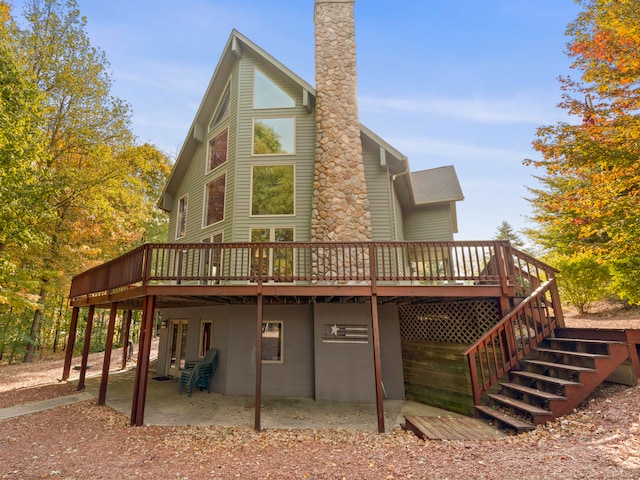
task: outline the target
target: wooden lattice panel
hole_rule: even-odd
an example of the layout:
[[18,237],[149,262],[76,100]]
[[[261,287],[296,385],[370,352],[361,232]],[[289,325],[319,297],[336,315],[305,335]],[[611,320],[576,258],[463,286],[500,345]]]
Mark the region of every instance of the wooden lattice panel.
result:
[[478,299],[473,300],[442,302],[412,305],[403,305],[399,306],[401,336],[402,340],[413,340],[452,343],[472,344],[486,331],[497,323],[500,319],[498,299]]

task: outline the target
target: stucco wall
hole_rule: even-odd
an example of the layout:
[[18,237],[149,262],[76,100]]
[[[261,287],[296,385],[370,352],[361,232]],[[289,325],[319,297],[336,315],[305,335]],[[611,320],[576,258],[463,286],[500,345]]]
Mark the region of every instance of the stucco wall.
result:
[[[371,331],[371,306],[367,304],[314,304],[315,350],[315,362],[316,366],[315,379],[316,400],[320,401],[366,403],[375,402],[375,383],[373,361],[373,347]],[[393,306],[379,308],[379,321],[381,349],[382,376],[387,398],[394,399],[404,399],[404,390],[399,325],[397,309]],[[367,325],[369,333],[367,343],[330,342],[326,341],[326,329],[334,325],[338,326],[348,326]]]
[[[373,364],[373,347],[371,335],[371,308],[369,304],[317,304],[309,305],[264,306],[264,320],[283,320],[283,363],[264,363],[262,369],[262,395],[269,396],[310,397],[322,401],[365,403],[375,402],[375,388]],[[213,346],[220,351],[219,366],[212,380],[212,390],[231,395],[255,395],[255,350],[257,310],[255,305],[240,306],[218,306],[181,309],[164,309],[160,313],[168,325],[172,319],[189,319],[188,350],[187,359],[193,359],[198,346],[201,320],[213,321]],[[405,399],[398,313],[395,305],[379,306],[382,374],[386,397],[390,399]],[[368,325],[368,343],[323,343],[323,334],[327,325]],[[161,349],[159,353],[158,374],[165,375],[167,335],[167,328],[161,330]]]

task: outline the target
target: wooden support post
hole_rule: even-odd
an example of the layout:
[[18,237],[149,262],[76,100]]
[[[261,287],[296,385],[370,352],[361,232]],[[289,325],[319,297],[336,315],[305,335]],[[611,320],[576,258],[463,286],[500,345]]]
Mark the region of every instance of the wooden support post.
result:
[[374,247],[370,245],[369,250],[370,271],[371,279],[371,306],[373,351],[374,371],[378,428],[379,433],[385,433],[383,396],[380,346],[379,323],[377,296],[377,262],[376,251]]
[[79,307],[73,307],[70,328],[68,333],[68,337],[66,346],[64,367],[63,368],[62,381],[65,381],[69,379],[74,346],[75,346],[75,341],[78,317],[79,315]]
[[80,391],[85,388],[85,380],[87,367],[88,357],[90,349],[90,344],[93,319],[95,311],[95,305],[90,305],[87,317],[87,322],[86,326],[82,357],[80,374],[78,384],[77,390]]
[[261,293],[258,293],[257,298],[257,327],[255,355],[256,369],[255,400],[255,423],[254,427],[256,431],[261,431],[261,390],[262,368],[262,335],[263,313],[263,298]]
[[117,314],[117,302],[111,305],[109,322],[108,327],[103,360],[103,364],[100,388],[97,403],[99,405],[104,405],[106,401],[106,396],[108,381],[112,349],[113,347],[113,338],[115,330],[115,325]]
[[144,300],[141,329],[140,334],[138,359],[134,389],[131,418],[131,425],[141,426],[144,422],[144,413],[146,398],[147,382],[151,341],[155,308],[155,296],[147,296]]
[[383,396],[380,352],[379,323],[377,299],[377,295],[372,295],[371,300],[372,325],[374,372],[376,393],[376,401],[378,425],[378,429],[379,433],[385,433],[384,415]]
[[132,320],[132,310],[128,310],[126,316],[125,331],[123,337],[123,345],[121,365],[121,369],[124,370],[127,364],[127,358],[130,353],[129,348],[129,344],[130,328]]

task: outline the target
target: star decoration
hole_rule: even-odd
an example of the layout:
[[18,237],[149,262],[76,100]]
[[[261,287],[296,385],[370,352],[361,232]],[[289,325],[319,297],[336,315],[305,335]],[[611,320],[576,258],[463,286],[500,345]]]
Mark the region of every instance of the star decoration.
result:
[[338,335],[338,331],[339,329],[337,325],[335,323],[331,328],[331,335],[337,337]]

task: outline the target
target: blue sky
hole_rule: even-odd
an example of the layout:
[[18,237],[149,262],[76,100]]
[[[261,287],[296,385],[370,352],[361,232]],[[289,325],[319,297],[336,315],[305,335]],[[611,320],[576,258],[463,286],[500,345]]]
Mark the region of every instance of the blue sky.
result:
[[[570,60],[565,56],[567,24],[575,19],[580,8],[571,0],[355,0],[359,109],[361,122],[408,156],[412,171],[454,164],[466,199],[458,204],[459,240],[491,239],[502,220],[508,221],[516,230],[532,225],[526,219],[530,212],[526,187],[537,185],[532,175],[542,173],[522,165],[522,160],[539,156],[530,148],[537,127],[566,119],[563,112],[556,107],[561,94],[557,77],[569,73]],[[154,143],[175,159],[231,31],[237,29],[303,78],[314,85],[313,0],[183,0],[179,2],[166,0],[77,0],[82,15],[87,16],[87,30],[93,45],[105,51],[114,81],[112,94],[130,103],[133,112],[132,127],[139,140]],[[23,1],[13,0],[18,18]]]

